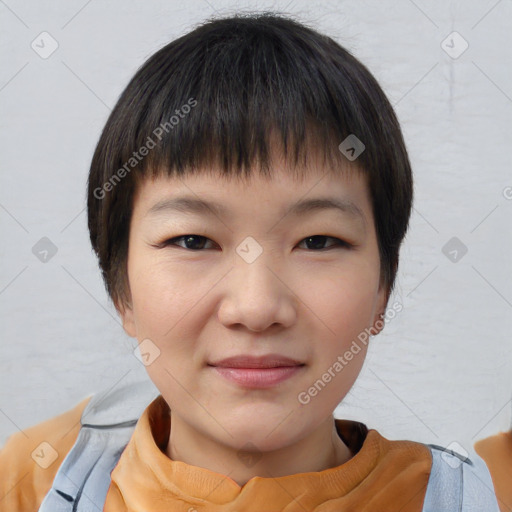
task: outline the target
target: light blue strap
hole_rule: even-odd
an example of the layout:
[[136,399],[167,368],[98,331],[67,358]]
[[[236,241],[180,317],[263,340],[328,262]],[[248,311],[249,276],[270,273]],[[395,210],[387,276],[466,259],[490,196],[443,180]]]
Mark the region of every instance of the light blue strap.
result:
[[479,512],[484,511],[495,512],[499,512],[499,508],[491,476],[485,462],[477,455],[472,457],[474,465],[470,466],[464,465],[463,476],[464,474],[464,484],[463,503],[462,512]]
[[[423,512],[461,512],[463,481],[463,476],[462,461],[455,458],[455,456],[444,452],[429,444],[432,456],[432,465],[423,507]],[[442,454],[446,457],[454,457],[453,464],[449,464],[442,458]]]
[[102,512],[104,504],[110,483],[110,474],[117,462],[132,433],[135,423],[128,427],[102,431],[100,429],[85,427],[81,429],[77,441],[63,462],[54,480],[51,490],[46,496],[40,507],[40,512]]
[[477,455],[471,460],[450,451],[434,445],[428,445],[432,455],[432,466],[424,501],[423,512],[500,512],[495,495],[491,477],[485,464]]
[[113,391],[95,394],[84,410],[81,419],[82,426],[75,444],[65,458],[56,475],[52,487],[39,508],[39,512],[102,512],[111,479],[110,474],[116,465],[132,434],[139,417],[152,400],[158,396],[158,392],[152,382],[146,379],[119,387]]

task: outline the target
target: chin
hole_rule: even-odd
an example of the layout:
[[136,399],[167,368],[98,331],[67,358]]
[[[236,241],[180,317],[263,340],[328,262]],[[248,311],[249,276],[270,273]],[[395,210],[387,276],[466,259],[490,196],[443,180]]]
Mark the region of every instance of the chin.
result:
[[264,428],[255,428],[249,419],[247,426],[240,425],[235,428],[228,429],[231,435],[226,440],[234,449],[239,450],[259,452],[270,452],[284,448],[292,444],[296,441],[295,437],[290,435],[289,429],[284,429],[280,431],[280,427],[275,428],[276,424],[270,427],[268,425]]

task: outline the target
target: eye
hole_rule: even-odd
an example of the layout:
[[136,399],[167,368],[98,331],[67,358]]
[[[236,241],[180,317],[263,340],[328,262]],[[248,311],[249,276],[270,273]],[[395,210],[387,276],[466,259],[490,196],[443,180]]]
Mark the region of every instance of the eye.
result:
[[[207,238],[203,236],[193,234],[189,234],[170,239],[163,242],[159,245],[160,247],[173,245],[177,245],[186,249],[196,251],[200,250],[205,248],[205,241],[212,241]],[[178,241],[183,241],[184,247],[182,245],[178,245]]]
[[334,240],[335,244],[327,248],[327,249],[338,246],[339,247],[343,247],[348,249],[354,246],[345,241],[337,238],[323,235],[314,235],[306,238],[301,241],[301,244],[305,242],[311,247],[311,246],[316,250],[321,250],[326,248],[320,246],[323,246],[326,240]]

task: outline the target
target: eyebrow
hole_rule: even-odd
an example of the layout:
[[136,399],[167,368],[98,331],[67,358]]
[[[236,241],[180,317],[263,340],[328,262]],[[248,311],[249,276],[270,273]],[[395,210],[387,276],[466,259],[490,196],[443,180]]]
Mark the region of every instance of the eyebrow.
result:
[[[220,218],[226,218],[232,215],[229,209],[222,204],[193,197],[183,196],[184,197],[169,198],[161,200],[156,203],[147,211],[146,215],[154,215],[171,211],[175,212],[192,213],[211,215],[215,215]],[[366,227],[366,217],[360,208],[351,200],[332,197],[321,197],[302,200],[293,204],[283,213],[283,217],[288,215],[295,216],[299,216],[316,211],[335,210],[354,218],[360,218]]]

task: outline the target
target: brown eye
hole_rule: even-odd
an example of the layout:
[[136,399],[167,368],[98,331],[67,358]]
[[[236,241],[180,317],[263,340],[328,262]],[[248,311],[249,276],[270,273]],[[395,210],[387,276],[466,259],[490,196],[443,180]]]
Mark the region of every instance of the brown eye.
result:
[[[161,246],[170,246],[177,245],[182,248],[194,251],[199,251],[205,248],[205,244],[208,240],[210,242],[212,241],[203,236],[190,234],[170,239],[162,243]],[[181,242],[182,241],[183,245],[179,245],[178,242]]]
[[[350,248],[351,244],[340,239],[323,235],[315,235],[305,238],[301,243],[301,244],[305,242],[309,249],[320,250],[329,249],[333,247],[339,247]],[[323,247],[326,241],[327,240],[334,240],[335,244],[327,248]]]

